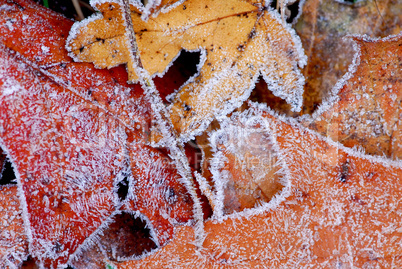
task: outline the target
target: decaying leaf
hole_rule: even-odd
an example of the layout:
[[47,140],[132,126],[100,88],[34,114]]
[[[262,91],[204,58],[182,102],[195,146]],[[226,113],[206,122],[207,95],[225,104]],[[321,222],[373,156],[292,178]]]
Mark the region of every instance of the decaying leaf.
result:
[[192,243],[195,234],[191,227],[183,227],[178,229],[177,237],[158,252],[141,260],[115,264],[119,268],[191,268],[195,267],[212,268],[253,268],[266,267],[279,268],[326,267],[331,268],[348,267],[378,267],[383,268],[398,267],[402,266],[401,233],[401,191],[402,166],[400,162],[394,162],[383,158],[364,155],[325,138],[293,121],[276,115],[261,105],[239,116],[248,118],[250,114],[254,114],[278,148],[290,180],[288,187],[277,197],[270,201],[265,210],[257,211],[232,218],[225,218],[220,221],[209,220],[204,224],[207,236],[202,249],[198,250]]
[[[155,18],[150,18],[146,22],[141,19],[141,14],[136,7],[131,6],[131,17],[138,45],[141,63],[151,76],[162,75],[182,49],[191,51],[200,50],[202,55],[199,67],[199,74],[188,81],[177,94],[170,108],[170,119],[183,140],[188,140],[206,128],[213,118],[230,112],[248,98],[256,80],[261,75],[275,94],[290,103],[294,112],[301,109],[304,78],[300,74],[299,68],[305,64],[305,58],[298,38],[290,27],[282,24],[279,14],[265,7],[260,1],[243,1],[239,0],[223,1],[204,1],[188,0],[165,14],[161,13]],[[72,56],[77,60],[91,62],[102,68],[115,66],[126,62],[131,82],[137,81],[137,75],[134,71],[134,64],[130,57],[130,44],[127,39],[120,7],[117,3],[104,1],[94,1],[93,3],[102,13],[74,25],[69,37],[68,46]]]
[[[158,203],[167,203],[173,208],[184,200],[187,206],[192,200],[175,198],[187,196],[178,180],[178,176],[174,169],[163,167],[170,165],[170,158],[145,144],[150,120],[149,109],[139,86],[127,86],[124,68],[117,68],[110,71],[94,69],[92,65],[84,63],[72,63],[63,46],[72,22],[28,1],[0,1],[0,143],[7,151],[17,173],[25,224],[30,246],[30,255],[42,266],[50,268],[62,267],[72,258],[74,253],[89,244],[93,232],[117,210],[121,203],[117,193],[119,183],[128,175],[135,180],[145,179],[158,191],[166,190],[156,185],[164,178],[172,190],[166,199],[155,199],[152,209],[169,207]],[[153,177],[147,179],[146,171],[134,167],[144,162],[155,163],[161,161],[160,166],[147,175]],[[147,148],[156,154],[144,156],[135,154]],[[140,202],[152,197],[136,197],[142,194],[138,192],[129,194]],[[173,209],[169,221],[173,226],[176,216]],[[177,222],[186,221],[183,215]],[[169,236],[166,231],[164,241]],[[151,208],[140,207],[146,211]]]
[[231,120],[227,120],[221,121],[221,128],[213,133],[210,138],[214,153],[214,157],[210,161],[210,169],[215,186],[216,198],[218,200],[223,199],[218,203],[220,208],[215,208],[215,215],[225,215],[236,212],[240,212],[247,208],[253,208],[270,201],[286,185],[286,181],[284,177],[274,144],[272,142],[264,127],[250,119],[232,116]]
[[323,100],[329,96],[331,90],[339,79],[347,72],[349,66],[352,62],[354,53],[352,40],[343,38],[350,34],[366,35],[373,37],[383,37],[394,34],[398,34],[402,29],[402,4],[400,0],[379,1],[375,0],[356,1],[312,0],[306,0],[303,6],[302,13],[295,28],[302,41],[308,59],[308,63],[303,70],[303,74],[307,78],[304,90],[304,100],[303,109],[304,113],[312,113]]
[[367,37],[354,37],[358,50],[352,70],[345,76],[344,80],[339,81],[333,91],[333,95],[324,102],[313,116],[312,120],[306,123],[309,127],[334,140],[339,142],[348,147],[361,146],[368,154],[385,155],[394,159],[402,158],[402,112],[401,108],[402,98],[402,34],[382,39],[371,39]]
[[23,217],[22,211],[18,197],[18,189],[16,185],[5,185],[0,187],[0,218],[1,222],[0,227],[0,268],[15,268],[21,265],[22,261],[24,261],[28,255],[28,239],[25,233],[24,225],[22,215]]

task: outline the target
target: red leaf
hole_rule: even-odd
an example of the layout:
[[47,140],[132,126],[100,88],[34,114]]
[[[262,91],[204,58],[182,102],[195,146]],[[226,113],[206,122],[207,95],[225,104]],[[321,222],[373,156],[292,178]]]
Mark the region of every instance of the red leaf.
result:
[[[142,163],[153,163],[168,157],[144,144],[151,116],[140,86],[126,84],[127,76],[124,69],[120,67],[110,71],[94,69],[91,64],[73,63],[63,47],[72,22],[58,15],[27,1],[14,1],[10,3],[2,0],[0,6],[0,144],[8,151],[17,171],[17,180],[22,192],[21,202],[25,211],[31,255],[46,267],[63,267],[82,244],[117,208],[120,204],[116,191],[117,185],[129,172],[139,185],[142,180],[149,183],[149,188],[155,188],[154,192],[143,192],[138,188],[130,188],[130,197],[135,197],[135,208],[146,214],[159,214],[148,211],[162,208],[173,207],[170,218],[177,218],[178,222],[187,221],[190,217],[191,202],[185,193],[175,169],[165,168],[166,163],[161,162],[161,171],[165,171],[166,183],[155,182],[154,174],[134,168]],[[163,196],[167,186],[180,195],[180,199],[170,201],[153,197]],[[168,230],[159,241],[164,242],[172,236],[173,230],[170,226],[176,224],[170,221],[164,223]],[[153,156],[141,155],[134,151],[139,149],[154,152]],[[156,205],[150,208],[139,205],[148,199]]]
[[0,268],[13,268],[20,265],[24,259],[28,256],[28,240],[25,234],[22,216],[22,212],[18,198],[18,191],[16,185],[8,185],[4,186],[0,186],[0,217],[1,221],[0,240]]

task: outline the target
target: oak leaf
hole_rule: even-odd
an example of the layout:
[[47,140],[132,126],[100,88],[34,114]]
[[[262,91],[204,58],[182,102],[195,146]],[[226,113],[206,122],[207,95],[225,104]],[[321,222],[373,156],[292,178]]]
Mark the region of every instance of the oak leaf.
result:
[[[264,5],[263,1],[242,1],[238,0],[224,1],[204,1],[188,0],[165,14],[161,13],[156,17],[143,22],[139,9],[131,5],[131,18],[138,45],[138,52],[142,66],[152,76],[161,75],[182,50],[201,51],[201,57],[199,74],[188,81],[177,93],[170,108],[170,118],[178,134],[185,141],[202,132],[215,117],[229,113],[248,98],[256,80],[261,75],[270,86],[274,94],[286,100],[296,112],[301,109],[304,78],[301,76],[299,68],[305,64],[305,58],[298,38],[289,26],[282,24],[279,15]],[[76,23],[71,32],[67,46],[75,60],[93,62],[97,66],[102,68],[115,66],[126,62],[130,81],[135,82],[138,78],[134,68],[135,64],[131,58],[131,47],[127,35],[121,8],[116,2],[93,2],[102,15],[96,15],[82,22]]]
[[304,96],[303,113],[312,113],[320,103],[331,95],[331,90],[342,76],[348,71],[348,67],[352,62],[355,53],[352,39],[344,38],[347,35],[367,35],[371,37],[384,37],[397,34],[402,30],[402,5],[399,0],[381,1],[357,1],[307,0],[303,5],[300,18],[295,25],[295,29],[301,40],[309,61],[303,70],[303,75],[307,78],[304,90]]
[[117,268],[154,268],[158,267],[171,268],[192,268],[200,266],[207,268],[245,267],[249,268],[268,267],[276,268],[283,267],[299,268],[304,267],[335,267],[352,265],[361,268],[366,266],[387,268],[402,265],[400,242],[400,198],[401,188],[399,181],[402,176],[402,164],[382,158],[364,155],[323,137],[294,121],[277,115],[263,106],[257,106],[238,116],[247,118],[252,113],[276,145],[286,167],[289,183],[287,187],[262,210],[258,210],[216,220],[210,220],[205,223],[206,237],[202,250],[191,244],[194,239],[194,232],[191,227],[179,228],[176,238],[155,254],[140,260],[116,264]]
[[18,189],[16,185],[4,185],[0,187],[0,215],[1,219],[0,240],[0,268],[14,268],[20,266],[23,261],[28,257],[28,239],[25,233],[24,227],[22,210],[18,198]]
[[308,127],[317,131],[335,141],[339,142],[348,147],[360,146],[369,154],[384,155],[394,159],[402,159],[402,124],[401,120],[402,84],[402,34],[377,40],[366,37],[352,37],[357,46],[357,53],[350,71],[334,88],[332,94],[317,110],[313,115],[312,119],[305,122]]
[[[144,99],[142,91],[138,85],[130,86],[126,84],[127,76],[122,67],[110,71],[94,69],[92,65],[84,63],[73,63],[63,46],[72,22],[31,2],[25,1],[0,1],[0,144],[7,152],[17,174],[17,179],[30,248],[30,254],[40,265],[52,268],[61,267],[92,242],[91,236],[121,205],[117,192],[119,183],[126,177],[140,185],[142,180],[148,180],[149,188],[154,187],[152,195],[160,197],[154,200],[152,209],[161,210],[159,215],[134,202],[152,199],[147,192],[143,198],[139,188],[129,187],[129,195],[133,200],[138,214],[150,215],[148,226],[162,222],[167,229],[153,237],[156,242],[163,244],[173,233],[169,226],[188,221],[192,216],[187,210],[192,204],[180,182],[180,177],[171,165],[169,156],[146,145],[147,129],[150,121],[149,104]],[[144,162],[154,163],[160,162],[159,168],[149,172],[136,168]],[[144,149],[150,155],[138,155]],[[170,208],[169,215],[161,209]],[[166,196],[165,190],[170,190],[170,195]],[[185,215],[176,214],[176,209]],[[175,206],[183,202],[183,207]]]

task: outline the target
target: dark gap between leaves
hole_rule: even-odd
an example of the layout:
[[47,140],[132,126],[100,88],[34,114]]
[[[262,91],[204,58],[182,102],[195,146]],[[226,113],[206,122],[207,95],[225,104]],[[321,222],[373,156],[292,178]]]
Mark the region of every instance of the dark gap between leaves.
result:
[[136,219],[131,213],[123,212],[113,217],[113,221],[104,232],[99,243],[106,253],[111,261],[116,261],[118,256],[120,258],[124,257],[128,258],[134,256],[138,256],[157,248],[155,242],[151,239],[150,230],[147,226],[146,222],[137,217]]
[[11,163],[6,156],[3,166],[4,167],[0,167],[0,185],[16,184],[16,177]]
[[171,94],[178,90],[189,78],[193,76],[198,72],[197,67],[200,61],[200,52],[190,52],[182,50],[179,57],[173,62],[173,64],[163,76],[162,78],[158,77],[154,78],[155,83],[162,99],[167,103],[166,97]]
[[119,198],[120,202],[124,201],[128,195],[129,185],[128,177],[127,176],[117,184],[117,194]]
[[284,114],[291,116],[292,112],[290,111],[291,107],[286,101],[279,97],[275,96],[269,88],[267,84],[264,80],[262,76],[260,76],[250,96],[249,100],[260,103],[266,103],[269,107],[278,112]]
[[[300,0],[297,1],[296,0],[293,4],[287,5],[286,9],[287,8],[290,12],[290,16],[287,17],[286,20],[287,23],[293,23],[293,21],[299,14],[299,10]],[[271,2],[270,7],[274,9],[276,9],[278,0],[275,0]],[[281,13],[280,6],[280,2],[279,4],[279,8],[278,12]],[[286,15],[288,15],[287,13]]]
[[[48,8],[54,11],[62,14],[68,18],[75,19],[79,18],[78,17],[76,10],[74,7],[73,3],[71,0],[67,1],[63,0],[47,0],[48,4]],[[93,14],[93,10],[90,6],[89,4],[89,0],[80,0],[79,3],[80,3],[80,7],[85,17],[87,17]],[[44,6],[44,0],[39,0],[41,1],[36,1],[40,4]]]

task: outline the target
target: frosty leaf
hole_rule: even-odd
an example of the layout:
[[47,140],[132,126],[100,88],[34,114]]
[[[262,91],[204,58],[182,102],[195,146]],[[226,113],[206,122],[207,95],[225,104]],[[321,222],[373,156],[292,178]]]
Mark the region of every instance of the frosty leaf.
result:
[[[120,261],[140,258],[151,250],[164,245],[173,238],[175,226],[185,223],[192,219],[193,202],[182,184],[172,161],[164,154],[153,148],[140,147],[134,142],[131,146],[130,155],[132,170],[135,177],[128,190],[128,194],[121,211],[116,214],[102,226],[87,244],[76,255],[71,263],[78,268],[103,268],[105,258]],[[127,226],[136,222],[136,226]],[[138,226],[146,228],[138,230]]]
[[270,210],[258,211],[243,217],[225,219],[219,222],[210,220],[205,223],[206,237],[201,254],[192,243],[194,232],[191,227],[183,227],[178,229],[177,237],[157,253],[138,261],[129,261],[115,265],[119,268],[151,268],[155,267],[174,268],[193,268],[201,264],[207,268],[217,267],[256,268],[264,267],[275,268],[337,268],[352,265],[358,268],[370,267],[389,268],[393,266],[398,267],[402,265],[400,244],[401,222],[401,192],[402,164],[377,157],[364,155],[320,136],[296,123],[276,116],[261,107],[250,111],[257,117],[263,117],[266,129],[277,146],[278,151],[287,167],[290,183],[289,188],[279,197],[270,202]]
[[[150,119],[149,104],[145,102],[140,86],[130,86],[126,84],[127,76],[123,68],[117,68],[109,71],[94,69],[91,64],[79,63],[72,63],[64,47],[65,40],[72,22],[30,2],[24,1],[9,2],[1,0],[0,8],[0,146],[6,149],[12,161],[21,193],[21,202],[30,245],[30,254],[42,266],[53,268],[64,266],[85,240],[90,240],[90,236],[116,209],[120,202],[116,193],[118,185],[128,173],[134,178],[140,178],[135,169],[130,170],[130,162],[135,165],[135,159],[129,160],[130,150],[130,143],[136,143],[136,150],[145,144]],[[152,197],[135,197],[140,200],[152,199]],[[141,162],[150,161],[146,155]]]
[[232,116],[232,118],[221,122],[221,129],[211,134],[211,142],[214,153],[214,158],[210,161],[211,167],[209,167],[212,173],[215,184],[216,194],[216,200],[223,199],[219,204],[222,204],[222,208],[216,208],[214,212],[218,215],[228,214],[242,211],[246,208],[253,208],[267,202],[284,187],[285,180],[283,176],[275,147],[266,131],[257,120],[251,120],[247,117]]
[[[31,254],[48,267],[54,267],[64,264],[77,246],[99,226],[114,209],[113,179],[122,168],[120,148],[116,141],[107,142],[97,135],[101,130],[96,119],[99,112],[97,107],[88,103],[46,78],[37,75],[35,71],[2,49],[0,53],[0,96],[1,144],[7,149],[15,164],[14,168],[19,172],[18,182],[25,197],[20,197],[24,206],[26,222],[29,227],[30,248]],[[119,136],[118,129],[109,128],[107,135]]]
[[6,185],[4,186],[0,186],[0,221],[1,219],[0,228],[0,268],[15,268],[21,265],[22,261],[24,261],[28,255],[28,239],[25,233],[21,207],[18,198],[18,190],[16,185]]
[[[302,87],[304,80],[298,69],[306,63],[299,40],[290,27],[282,24],[278,14],[266,8],[257,1],[242,1],[238,0],[224,1],[204,1],[188,0],[165,14],[161,13],[155,18],[150,18],[147,22],[143,21],[137,8],[131,6],[133,25],[139,49],[139,53],[142,65],[152,76],[163,74],[182,49],[191,51],[201,50],[201,58],[199,74],[188,81],[177,94],[170,109],[170,117],[176,130],[184,140],[188,140],[207,127],[213,118],[230,112],[248,98],[256,80],[261,75],[271,87],[274,94],[284,99],[291,104],[293,110],[299,111],[302,103]],[[76,60],[93,62],[99,67],[103,68],[127,63],[130,81],[137,81],[137,75],[133,69],[134,63],[130,62],[130,48],[126,39],[121,9],[115,2],[95,1],[96,8],[102,12],[102,16],[97,15],[75,24],[69,38],[68,47]]]
[[[193,203],[185,188],[181,183],[173,162],[166,156],[157,150],[152,148],[139,147],[138,145],[133,144],[130,151],[131,163],[133,174],[137,175],[133,184],[129,190],[130,193],[124,209],[127,210],[142,212],[148,220],[149,227],[153,229],[154,239],[158,246],[164,245],[167,241],[173,237],[174,228],[175,224],[186,222],[192,218]],[[140,199],[143,197],[152,197],[152,199]]]
[[94,269],[105,269],[105,260],[109,259],[115,261],[138,258],[157,247],[150,234],[150,230],[146,228],[146,222],[134,214],[127,212],[116,212],[108,222],[107,227],[94,236],[97,239],[91,245],[77,255],[71,263],[76,269],[85,269],[89,268]]
[[352,62],[354,51],[351,39],[344,39],[345,35],[356,34],[362,35],[366,34],[372,37],[384,37],[393,34],[398,34],[402,29],[402,5],[399,0],[385,1],[372,0],[362,1],[306,0],[303,6],[302,14],[295,26],[296,31],[301,39],[308,58],[307,64],[303,71],[304,76],[307,78],[305,87],[304,104],[304,111],[310,113],[315,110],[318,104],[329,95],[331,90],[336,83],[347,71],[349,66]]
[[[141,258],[153,249],[164,245],[173,238],[175,228],[180,224],[186,223],[193,218],[193,203],[185,188],[181,183],[173,162],[164,154],[153,148],[140,147],[133,142],[130,152],[132,171],[136,177],[129,187],[128,194],[121,211],[118,212],[99,229],[90,242],[79,251],[71,263],[78,268],[102,268],[106,258],[117,261]],[[137,223],[137,226],[126,227],[132,222]],[[138,230],[138,226],[143,226],[147,229]],[[139,221],[144,224],[139,225]]]
[[[171,9],[182,3],[187,0],[148,0],[150,1],[146,1],[146,5],[143,8],[140,4],[136,7],[141,11],[142,15],[142,19],[147,20],[151,14],[154,18],[155,17],[161,12],[165,13],[167,12]],[[131,2],[134,4],[138,4],[138,2]]]
[[6,160],[6,156],[2,149],[0,147],[0,183],[3,176],[3,173],[5,168]]
[[402,86],[402,34],[382,39],[371,39],[367,37],[354,37],[358,50],[355,67],[345,77],[346,81],[340,81],[334,89],[333,94],[315,113],[309,127],[334,140],[339,142],[348,147],[361,146],[368,154],[385,155],[393,159],[402,158],[402,124],[401,120]]

